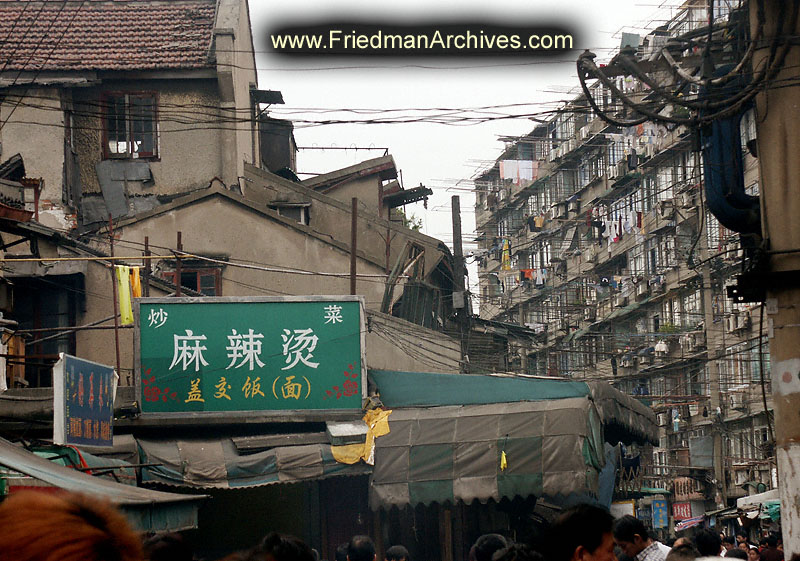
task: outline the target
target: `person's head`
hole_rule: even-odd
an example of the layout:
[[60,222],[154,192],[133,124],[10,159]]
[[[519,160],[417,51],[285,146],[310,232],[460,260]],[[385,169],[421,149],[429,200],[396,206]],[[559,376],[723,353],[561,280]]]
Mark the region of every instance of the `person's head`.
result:
[[748,546],[747,551],[748,561],[759,561],[760,557],[760,553],[757,548],[749,548]]
[[386,561],[410,561],[409,551],[402,545],[395,545],[387,549],[385,555]]
[[349,544],[346,542],[341,544],[336,548],[335,555],[335,561],[347,561],[347,553]]
[[615,541],[627,556],[634,557],[652,542],[644,525],[640,520],[630,515],[626,515],[615,521],[613,533]]
[[776,534],[770,534],[766,539],[766,546],[772,548],[776,548],[778,544],[778,538]]
[[693,561],[701,555],[692,543],[683,543],[673,547],[666,556],[666,561]]
[[735,537],[736,537],[737,544],[746,543],[748,540],[747,534],[744,532],[738,531],[740,532],[737,532]]
[[497,551],[492,555],[492,561],[545,561],[543,556],[528,545],[526,544],[514,544]]
[[476,549],[474,553],[476,561],[491,561],[494,553],[499,550],[506,548],[508,544],[507,540],[500,534],[484,534],[477,539],[474,545]]
[[571,508],[560,515],[553,524],[549,533],[549,544],[552,552],[547,557],[553,561],[617,561],[614,552],[614,539],[612,534],[613,516],[606,510],[596,506],[583,504]]
[[255,548],[255,557],[260,560],[269,561],[315,561],[313,553],[310,547],[301,540],[293,536],[280,534],[276,532],[272,532],[266,535],[259,545]]
[[725,555],[726,558],[736,558],[741,559],[746,561],[748,558],[748,553],[741,549],[734,547],[727,551]]
[[737,547],[737,548],[742,550],[743,551],[747,552],[751,549],[749,545],[745,540],[744,542],[740,542]]
[[373,541],[368,536],[360,535],[352,537],[348,545],[347,556],[348,561],[375,561],[376,557],[376,550]]
[[701,556],[719,556],[721,548],[721,541],[718,532],[708,528],[706,528],[701,530],[695,535],[694,540],[695,545]]
[[683,545],[689,544],[693,546],[692,541],[687,537],[683,536],[674,540],[674,541],[671,547],[677,547]]
[[15,493],[0,504],[0,551],[5,559],[17,561],[45,561],[53,559],[60,561],[142,561],[141,539],[130,527],[124,516],[112,506],[88,497],[71,493],[52,494],[30,491]]
[[736,541],[734,537],[726,535],[722,537],[722,546],[726,551],[730,551],[731,549],[735,549]]
[[143,545],[144,549],[144,557],[149,561],[192,561],[193,557],[193,552],[191,547],[185,540],[181,534],[175,533],[162,533],[154,536],[146,540]]

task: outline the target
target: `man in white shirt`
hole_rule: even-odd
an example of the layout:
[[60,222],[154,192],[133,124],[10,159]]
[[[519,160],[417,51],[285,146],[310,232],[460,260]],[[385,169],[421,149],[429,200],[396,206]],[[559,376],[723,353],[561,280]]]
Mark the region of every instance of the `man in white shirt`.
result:
[[626,515],[616,520],[613,531],[615,542],[622,550],[624,554],[638,561],[664,561],[671,548],[649,537],[647,529],[641,521],[630,515]]

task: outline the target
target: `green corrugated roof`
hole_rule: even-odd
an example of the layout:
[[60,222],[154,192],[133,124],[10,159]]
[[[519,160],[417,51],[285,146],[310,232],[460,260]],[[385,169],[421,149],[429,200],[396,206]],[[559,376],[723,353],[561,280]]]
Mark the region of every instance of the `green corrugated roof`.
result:
[[384,370],[370,370],[370,375],[379,389],[382,401],[386,407],[401,407],[481,404],[546,400],[588,396],[590,391],[586,383],[562,379],[529,378],[486,375],[450,374],[418,372],[404,372]]

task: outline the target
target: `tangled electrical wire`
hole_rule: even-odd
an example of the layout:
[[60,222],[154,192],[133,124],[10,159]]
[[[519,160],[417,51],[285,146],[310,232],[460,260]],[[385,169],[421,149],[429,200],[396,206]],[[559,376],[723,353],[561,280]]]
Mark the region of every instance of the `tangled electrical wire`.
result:
[[[611,77],[594,63],[595,54],[589,51],[582,52],[577,62],[578,78],[587,101],[598,116],[613,126],[630,127],[649,121],[696,127],[737,114],[768,84],[772,82],[783,67],[792,42],[789,38],[795,27],[800,9],[800,0],[796,0],[779,3],[779,23],[769,44],[768,56],[754,68],[754,54],[763,36],[766,23],[764,0],[756,0],[757,25],[744,54],[732,68],[721,76],[713,77],[714,66],[712,55],[715,31],[730,31],[729,24],[714,25],[714,1],[710,0],[708,6],[708,26],[701,34],[696,30],[670,40],[659,52],[654,61],[666,63],[673,78],[670,83],[661,83],[643,70],[631,49],[624,49],[610,62],[613,68],[620,69],[623,76],[635,78],[650,89],[645,101],[637,101],[620,89]],[[597,79],[623,107],[619,108],[629,112],[631,116],[612,114],[598,105],[586,81]],[[693,71],[686,70],[677,63],[671,50],[682,51],[702,46],[701,64]],[[687,115],[665,111],[669,105],[682,108]],[[706,35],[704,43],[696,40],[702,34]],[[701,93],[692,93],[692,87]]]

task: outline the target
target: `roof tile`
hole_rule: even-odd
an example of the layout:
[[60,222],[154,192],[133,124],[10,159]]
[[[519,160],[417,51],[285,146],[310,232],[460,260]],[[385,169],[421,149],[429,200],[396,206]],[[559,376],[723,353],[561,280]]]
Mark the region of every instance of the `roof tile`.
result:
[[202,68],[211,66],[208,56],[215,16],[215,0],[181,0],[159,1],[146,0],[106,1],[87,0],[62,2],[58,1],[0,0],[0,71],[141,70]]

